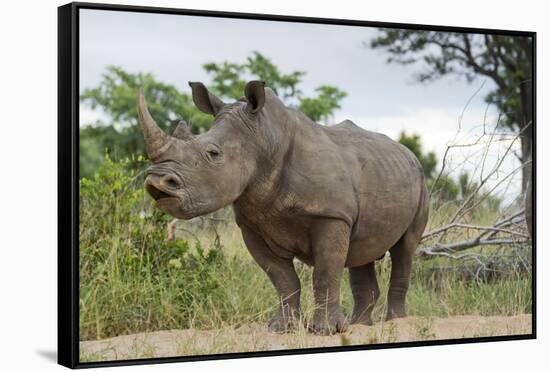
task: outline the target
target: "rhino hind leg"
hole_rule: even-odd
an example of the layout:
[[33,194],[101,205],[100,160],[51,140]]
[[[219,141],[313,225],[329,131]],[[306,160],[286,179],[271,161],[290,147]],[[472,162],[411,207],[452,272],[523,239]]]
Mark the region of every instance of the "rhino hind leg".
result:
[[406,317],[405,302],[406,294],[408,290],[410,279],[410,275],[412,263],[412,259],[414,252],[413,243],[404,235],[397,244],[392,247],[390,251],[392,264],[389,289],[388,294],[388,308],[386,320],[390,320],[394,318]]
[[424,188],[419,207],[413,221],[405,233],[397,243],[390,249],[390,253],[392,265],[388,295],[388,308],[386,320],[389,320],[406,316],[405,303],[406,294],[409,287],[412,261],[428,220],[428,205],[427,190]]
[[362,266],[350,268],[349,271],[349,279],[354,301],[354,307],[351,322],[353,324],[357,324],[372,325],[372,321],[371,317],[372,311],[379,297],[380,293],[375,270],[375,262],[370,263]]

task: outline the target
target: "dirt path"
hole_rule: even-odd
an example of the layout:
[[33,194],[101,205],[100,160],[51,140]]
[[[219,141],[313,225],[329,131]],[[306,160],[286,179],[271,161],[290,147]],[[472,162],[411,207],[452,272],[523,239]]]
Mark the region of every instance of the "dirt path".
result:
[[217,330],[172,330],[121,336],[97,341],[84,341],[80,343],[81,361],[91,361],[176,356],[198,354],[225,353],[235,352],[300,348],[413,341],[418,340],[466,338],[472,337],[506,335],[526,334],[531,332],[531,314],[506,317],[461,316],[445,318],[431,318],[413,317],[378,323],[372,326],[352,325],[346,333],[330,336],[315,336],[302,330],[292,334],[276,334],[268,332],[265,324],[253,323],[236,328],[225,328]]

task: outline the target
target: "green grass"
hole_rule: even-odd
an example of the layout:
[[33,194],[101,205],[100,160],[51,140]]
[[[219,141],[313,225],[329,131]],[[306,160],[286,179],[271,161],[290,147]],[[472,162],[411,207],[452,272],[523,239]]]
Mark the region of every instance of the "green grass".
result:
[[[139,332],[188,328],[213,329],[230,326],[236,327],[252,321],[268,321],[278,306],[275,291],[266,276],[250,257],[234,223],[223,224],[215,233],[210,229],[201,229],[192,237],[170,241],[165,241],[166,227],[171,218],[157,211],[143,191],[141,175],[129,169],[137,167],[129,162],[113,163],[108,158],[92,179],[82,179],[80,187],[80,340],[98,339]],[[491,315],[514,315],[531,312],[531,277],[529,273],[513,272],[501,278],[489,281],[467,280],[457,269],[437,270],[438,266],[459,264],[444,258],[437,258],[428,260],[416,259],[407,301],[408,315],[431,317],[442,317],[468,314]],[[373,313],[374,321],[383,319],[386,309],[386,295],[391,267],[391,260],[387,257],[376,264],[382,294]],[[307,321],[314,307],[311,285],[311,268],[297,262],[296,266],[302,283],[302,303]],[[351,313],[353,303],[346,275],[342,287],[342,302],[346,312]],[[427,323],[426,329],[418,328],[419,337],[430,338],[431,334]]]

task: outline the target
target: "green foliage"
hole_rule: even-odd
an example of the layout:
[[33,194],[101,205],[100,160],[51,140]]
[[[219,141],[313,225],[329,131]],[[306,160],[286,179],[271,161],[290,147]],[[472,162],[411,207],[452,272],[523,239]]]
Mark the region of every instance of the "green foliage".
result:
[[273,89],[276,94],[284,101],[298,96],[302,93],[298,88],[301,79],[306,73],[302,71],[295,71],[288,74],[281,73],[278,68],[268,58],[257,52],[253,52],[252,56],[248,57],[246,62],[242,64],[231,63],[226,61],[221,63],[209,63],[204,65],[203,68],[212,75],[211,91],[219,96],[236,100],[243,96],[244,88],[248,80],[253,79],[258,79],[266,82],[266,85]]
[[328,121],[335,110],[340,108],[339,102],[346,96],[346,93],[334,87],[323,85],[315,90],[320,94],[315,98],[300,98],[299,110],[316,122],[321,120]]
[[118,139],[122,140],[128,138],[125,136],[123,137],[113,126],[105,127],[86,126],[81,128],[80,127],[79,144],[79,169],[81,177],[84,176],[89,176],[93,174],[94,170],[98,168],[103,163],[105,148],[117,148],[113,144],[108,142],[114,141],[116,143]]
[[395,29],[380,29],[380,35],[371,41],[370,47],[385,49],[389,54],[387,61],[406,65],[420,61],[425,67],[423,71],[417,74],[417,79],[422,82],[429,82],[446,75],[453,74],[465,77],[468,83],[481,76],[491,79],[497,87],[486,96],[487,103],[495,104],[503,116],[499,124],[515,131],[522,131],[521,136],[522,149],[521,160],[525,163],[531,154],[531,125],[533,118],[532,74],[533,38],[520,36],[486,35],[479,34]]
[[271,61],[259,52],[254,52],[252,56],[248,57],[246,63],[238,64],[228,62],[216,63],[208,63],[203,66],[206,71],[213,75],[211,90],[221,97],[238,99],[242,96],[246,83],[250,78],[262,80],[287,104],[295,106],[313,121],[329,120],[334,111],[340,108],[340,101],[348,95],[336,87],[325,85],[316,88],[317,96],[311,97],[304,97],[299,85],[306,72],[297,70],[287,74],[282,73]]
[[420,136],[417,134],[407,135],[405,131],[402,131],[399,136],[398,142],[402,144],[412,151],[416,156],[419,160],[423,167],[426,178],[430,180],[434,177],[437,163],[437,158],[435,152],[431,151],[430,152],[424,153],[421,142]]
[[240,78],[244,72],[245,68],[244,66],[226,61],[218,64],[214,63],[210,63],[203,65],[204,70],[213,75],[210,91],[221,98],[223,97],[237,99],[243,95],[244,89],[246,82]]
[[[472,181],[470,173],[464,172],[460,173],[457,180],[446,174],[438,174],[436,168],[438,160],[435,152],[425,152],[422,145],[420,136],[416,134],[409,135],[403,131],[400,134],[398,141],[412,151],[419,160],[424,170],[428,187],[431,191],[431,198],[433,207],[439,207],[446,203],[452,202],[456,204],[464,202],[469,199],[469,204],[473,204],[479,201],[483,203],[482,207],[497,211],[500,206],[501,200],[497,197],[486,194],[479,188],[479,182]],[[475,193],[475,196],[469,197]]]
[[432,192],[431,200],[433,201],[435,206],[439,206],[444,203],[452,201],[460,201],[458,197],[460,193],[457,183],[449,176],[445,175],[442,175],[438,178],[432,178],[427,180],[427,186]]
[[423,168],[428,188],[433,192],[431,197],[433,204],[433,206],[438,207],[442,204],[451,201],[457,201],[460,193],[459,187],[455,181],[450,176],[442,175],[437,179],[436,165],[438,161],[435,152],[431,151],[426,153],[423,148],[420,136],[417,134],[408,135],[405,131],[402,131],[399,136],[398,141],[413,152],[420,162]]
[[[190,123],[192,130],[195,134],[208,130],[214,118],[199,111],[194,105],[190,96],[178,90],[175,86],[158,81],[151,73],[130,73],[117,66],[109,66],[102,76],[98,86],[84,90],[80,98],[83,103],[106,114],[109,118],[108,122],[85,123],[80,132],[80,176],[89,177],[102,162],[105,151],[114,159],[123,159],[133,155],[146,154],[141,131],[137,121],[136,99],[139,89],[143,89],[151,113],[160,127],[171,134],[179,120],[183,119]],[[316,89],[317,97],[304,97],[298,86],[306,72],[296,71],[286,74],[282,73],[269,59],[255,51],[242,65],[228,62],[204,64],[203,68],[212,76],[211,91],[227,100],[235,100],[243,96],[245,83],[251,79],[259,79],[265,81],[286,103],[298,106],[307,115],[314,120],[328,120],[340,104],[346,93],[335,87],[324,85]]]
[[124,127],[134,127],[136,132],[138,131],[137,122],[137,107],[136,100],[139,89],[142,89],[147,99],[149,110],[161,128],[168,132],[172,131],[180,119],[184,118],[189,121],[195,132],[199,132],[201,128],[205,129],[210,126],[212,119],[207,115],[202,113],[195,108],[191,98],[186,94],[180,92],[175,86],[157,81],[151,73],[138,73],[134,74],[126,72],[121,67],[109,66],[104,74],[98,86],[94,88],[85,89],[80,98],[83,103],[89,104],[92,109],[99,108],[111,117],[112,122],[102,124],[113,126],[118,129]]
[[98,87],[85,89],[80,98],[83,103],[87,104],[93,109],[99,109],[110,118],[109,122],[100,121],[80,128],[80,177],[90,177],[93,172],[103,161],[103,156],[106,151],[115,159],[122,159],[135,155],[145,155],[145,151],[142,134],[137,121],[137,112],[136,99],[139,89],[143,89],[148,102],[149,110],[161,128],[170,133],[174,130],[179,120],[185,118],[191,125],[193,132],[197,133],[210,127],[212,118],[196,109],[190,97],[178,91],[175,86],[159,82],[149,73],[129,73],[118,67],[110,66],[103,75]]
[[425,316],[429,313],[435,317],[442,317],[469,314],[488,316],[495,315],[508,316],[531,312],[531,277],[512,274],[513,278],[498,280],[492,283],[482,282],[473,282],[461,279],[460,275],[452,272],[439,276],[428,267],[419,268],[423,275],[431,273],[427,281],[413,277],[418,283],[409,291],[407,300],[412,315]]
[[[150,199],[145,197],[140,174],[135,171],[129,160],[114,163],[108,156],[93,177],[80,179],[80,320],[81,338],[85,339],[116,335],[121,332],[133,332],[156,327],[161,323],[166,323],[166,305],[171,308],[169,322],[173,326],[188,322],[194,315],[192,307],[206,303],[223,283],[216,272],[224,258],[218,245],[206,250],[198,244],[193,248],[184,240],[165,241],[165,234],[169,217],[152,207]],[[137,163],[144,163],[143,158],[138,158]],[[167,297],[167,290],[174,296]]]

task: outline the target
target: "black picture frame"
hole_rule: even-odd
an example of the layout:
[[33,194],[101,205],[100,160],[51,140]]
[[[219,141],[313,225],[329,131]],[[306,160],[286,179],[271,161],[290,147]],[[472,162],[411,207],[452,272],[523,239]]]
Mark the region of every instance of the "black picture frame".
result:
[[[354,20],[244,13],[121,5],[75,2],[58,7],[58,363],[69,368],[84,368],[129,365],[255,357],[331,352],[472,343],[536,339],[537,320],[536,291],[536,194],[536,175],[537,171],[536,142],[536,32],[478,28],[470,28]],[[465,33],[479,33],[531,37],[533,41],[533,95],[533,162],[532,183],[533,189],[532,206],[533,210],[532,293],[532,334],[497,336],[460,339],[420,341],[382,344],[344,346],[317,348],[281,350],[206,355],[109,361],[83,363],[79,361],[79,179],[79,15],[80,9],[201,16],[289,22],[393,28]]]

